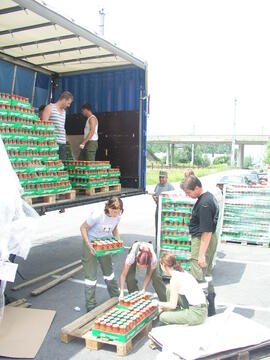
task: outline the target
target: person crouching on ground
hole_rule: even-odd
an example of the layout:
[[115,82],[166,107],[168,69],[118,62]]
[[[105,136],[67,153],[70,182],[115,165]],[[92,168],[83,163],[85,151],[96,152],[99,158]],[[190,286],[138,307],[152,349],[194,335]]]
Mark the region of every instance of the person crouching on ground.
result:
[[143,242],[135,242],[132,247],[126,259],[120,278],[120,298],[124,296],[124,289],[125,281],[127,281],[127,286],[129,293],[139,290],[138,286],[138,282],[136,278],[137,267],[141,270],[146,270],[146,273],[144,281],[142,290],[146,291],[148,285],[151,280],[152,284],[158,296],[161,301],[166,301],[166,288],[161,276],[160,271],[158,260],[151,243]]
[[123,203],[121,199],[117,197],[113,197],[106,203],[104,211],[96,211],[91,214],[86,221],[82,224],[80,228],[83,240],[83,247],[82,262],[85,275],[85,287],[86,305],[87,311],[91,311],[96,305],[95,293],[97,280],[97,267],[99,261],[102,271],[104,280],[107,286],[107,289],[111,297],[119,297],[119,290],[117,282],[115,279],[112,263],[112,257],[109,255],[98,257],[95,256],[95,250],[92,243],[93,241],[101,238],[114,236],[119,240],[118,224],[119,224],[123,210]]
[[192,275],[182,269],[177,263],[174,255],[164,254],[160,260],[161,270],[167,275],[171,277],[169,287],[167,287],[167,302],[158,302],[157,300],[153,300],[153,304],[158,305],[161,312],[160,317],[160,321],[165,324],[196,325],[202,324],[206,320],[208,312],[207,309],[207,304],[205,294],[196,280]]

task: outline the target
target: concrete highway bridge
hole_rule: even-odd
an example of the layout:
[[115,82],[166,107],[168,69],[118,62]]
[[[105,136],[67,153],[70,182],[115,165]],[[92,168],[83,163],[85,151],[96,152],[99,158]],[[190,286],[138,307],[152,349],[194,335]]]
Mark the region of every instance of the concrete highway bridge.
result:
[[270,139],[270,135],[236,135],[234,140],[233,135],[161,135],[157,136],[153,135],[149,135],[147,138],[147,142],[151,144],[167,144],[167,165],[174,165],[174,148],[177,143],[178,145],[185,144],[232,144],[235,139],[235,145],[238,145],[239,149],[238,154],[238,159],[237,163],[240,168],[243,167],[244,157],[244,145],[265,145],[268,141]]

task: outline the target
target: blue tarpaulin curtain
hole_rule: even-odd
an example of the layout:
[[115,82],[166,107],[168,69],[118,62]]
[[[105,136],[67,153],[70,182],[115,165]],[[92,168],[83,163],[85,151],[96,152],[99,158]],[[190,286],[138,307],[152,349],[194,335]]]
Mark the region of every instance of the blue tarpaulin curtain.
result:
[[46,105],[49,101],[48,96],[49,98],[50,81],[50,77],[47,75],[42,74],[37,72],[36,83],[33,105],[34,107],[38,107],[42,105]]
[[16,75],[14,91],[14,94],[17,94],[24,97],[29,98],[29,101],[31,101],[33,89],[34,81],[34,71],[21,67],[17,67]]
[[90,103],[94,112],[134,111],[135,110],[139,110],[139,97],[140,87],[144,88],[144,70],[137,68],[126,68],[128,69],[115,70],[111,70],[87,74],[83,73],[73,75],[61,76],[59,80],[59,86],[55,91],[54,96],[54,100],[58,98],[61,93],[66,90],[71,92],[75,98],[70,108],[70,113],[79,113],[82,105],[85,103]]
[[14,65],[3,61],[0,61],[0,92],[7,93],[11,93],[12,89],[12,85],[14,70]]

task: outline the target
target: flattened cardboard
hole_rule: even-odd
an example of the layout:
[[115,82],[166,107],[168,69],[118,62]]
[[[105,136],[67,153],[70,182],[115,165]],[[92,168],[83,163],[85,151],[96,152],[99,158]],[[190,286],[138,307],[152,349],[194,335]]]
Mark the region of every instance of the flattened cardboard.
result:
[[26,308],[7,306],[6,305],[3,318],[0,324],[0,356],[15,358],[35,358],[42,344],[54,318],[56,312],[51,310],[26,309]]

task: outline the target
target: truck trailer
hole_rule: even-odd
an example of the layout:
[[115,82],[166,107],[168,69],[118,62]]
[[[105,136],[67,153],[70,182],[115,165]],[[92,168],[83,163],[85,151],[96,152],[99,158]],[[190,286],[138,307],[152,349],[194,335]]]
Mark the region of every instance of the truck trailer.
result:
[[[113,167],[119,167],[121,172],[121,191],[118,195],[125,197],[145,193],[146,160],[147,102],[148,98],[147,85],[147,63],[108,41],[103,37],[80,26],[71,19],[66,18],[38,1],[30,0],[2,0],[0,4],[0,93],[18,94],[28,98],[32,106],[37,110],[39,106],[55,101],[62,92],[66,90],[73,94],[74,100],[71,106],[67,111],[66,128],[67,138],[75,152],[82,137],[86,119],[80,114],[81,106],[85,103],[91,104],[93,111],[99,120],[99,147],[96,160],[109,160]],[[58,203],[37,205],[36,209],[38,213],[103,201],[110,197],[109,192],[94,196],[80,196],[73,200]]]

